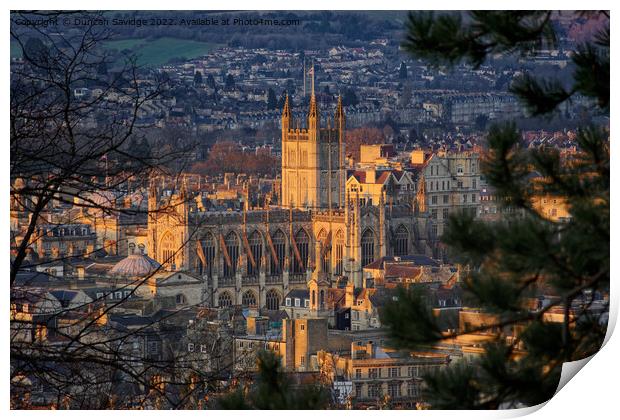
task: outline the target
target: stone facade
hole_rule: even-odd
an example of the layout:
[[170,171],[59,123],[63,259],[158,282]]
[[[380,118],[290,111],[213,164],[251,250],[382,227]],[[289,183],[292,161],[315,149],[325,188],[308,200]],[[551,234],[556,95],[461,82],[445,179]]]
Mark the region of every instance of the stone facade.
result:
[[[399,252],[429,254],[427,217],[414,212],[414,203],[405,201],[387,205],[383,193],[377,203],[362,203],[359,196],[346,192],[343,165],[345,116],[339,101],[335,119],[336,129],[320,127],[316,101],[312,97],[307,129],[290,129],[290,115],[287,102],[283,112],[282,205],[234,212],[200,211],[184,185],[176,194],[166,195],[152,185],[149,192],[148,255],[170,269],[188,271],[203,279],[207,303],[216,306],[240,305],[275,310],[280,308],[283,298],[290,290],[307,288],[312,277],[321,278],[330,286],[346,278],[358,287],[362,285],[362,267],[382,256],[394,254],[394,244],[399,243]],[[289,176],[297,181],[304,176],[308,182],[292,184],[286,180]],[[289,158],[292,151],[295,160]]]

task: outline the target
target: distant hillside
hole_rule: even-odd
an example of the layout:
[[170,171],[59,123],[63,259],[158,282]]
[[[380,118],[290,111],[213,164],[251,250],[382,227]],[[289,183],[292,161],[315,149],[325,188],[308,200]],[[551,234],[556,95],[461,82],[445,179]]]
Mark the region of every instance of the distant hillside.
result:
[[105,48],[121,54],[129,54],[136,55],[138,59],[138,65],[157,66],[168,63],[173,59],[180,58],[191,59],[205,55],[221,44],[168,37],[161,38],[143,38],[108,41],[103,44]]

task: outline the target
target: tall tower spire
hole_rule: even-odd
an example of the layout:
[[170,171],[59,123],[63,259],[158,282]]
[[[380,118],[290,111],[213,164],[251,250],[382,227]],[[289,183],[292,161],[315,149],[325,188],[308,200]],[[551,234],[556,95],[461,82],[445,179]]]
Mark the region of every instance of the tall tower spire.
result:
[[340,127],[340,125],[344,125],[345,116],[342,104],[342,99],[340,94],[338,97],[338,99],[336,111],[334,116],[335,122],[338,127]]
[[318,112],[315,94],[314,73],[314,65],[312,65],[308,73],[312,75],[311,84],[311,92],[310,107],[308,117],[308,129],[315,133],[317,130],[319,117]]
[[313,98],[315,94],[315,78],[314,69],[314,65],[313,63],[310,72],[312,76],[311,83],[312,83],[311,88],[311,94]]
[[282,119],[283,123],[286,119],[287,123],[290,122],[290,115],[291,117],[290,111],[289,98],[288,94],[286,94],[284,106],[282,114]]

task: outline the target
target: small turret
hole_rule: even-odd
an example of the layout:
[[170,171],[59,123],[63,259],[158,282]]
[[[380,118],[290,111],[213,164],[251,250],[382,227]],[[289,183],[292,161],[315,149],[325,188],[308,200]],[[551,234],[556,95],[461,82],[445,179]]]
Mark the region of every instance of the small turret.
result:
[[290,129],[291,116],[288,93],[285,98],[285,102],[282,114],[282,129],[288,131],[289,127]]
[[318,127],[319,113],[314,93],[313,92],[310,101],[310,106],[308,116],[308,125],[307,127],[309,131],[316,131]]
[[340,95],[339,95],[336,109],[334,117],[335,123],[338,127],[344,126],[345,118],[345,116],[342,104],[342,99]]

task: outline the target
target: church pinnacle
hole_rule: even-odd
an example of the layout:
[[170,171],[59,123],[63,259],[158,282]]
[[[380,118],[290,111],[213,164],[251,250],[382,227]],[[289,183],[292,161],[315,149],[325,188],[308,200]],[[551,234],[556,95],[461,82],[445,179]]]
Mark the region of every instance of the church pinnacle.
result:
[[334,118],[337,123],[340,119],[344,119],[344,113],[342,103],[342,99],[340,95],[339,95],[335,114],[334,117]]
[[315,88],[314,69],[314,65],[312,65],[312,66],[308,73],[312,76],[311,83],[311,94],[310,105],[309,116],[308,114],[309,119],[318,119],[318,113],[315,94]]
[[282,117],[290,118],[290,111],[289,98],[288,94],[286,94],[284,106],[283,110]]

